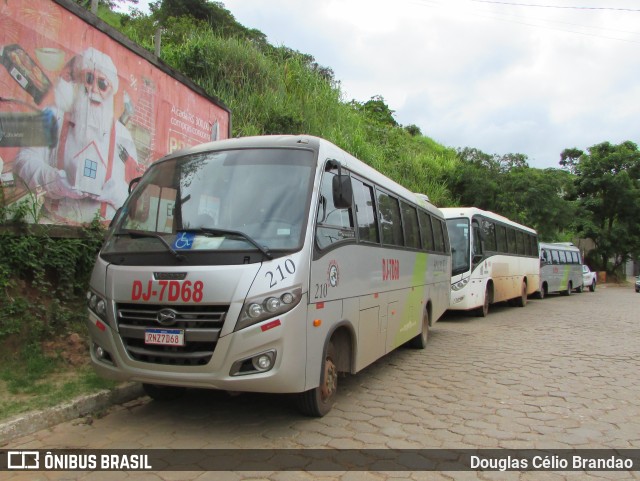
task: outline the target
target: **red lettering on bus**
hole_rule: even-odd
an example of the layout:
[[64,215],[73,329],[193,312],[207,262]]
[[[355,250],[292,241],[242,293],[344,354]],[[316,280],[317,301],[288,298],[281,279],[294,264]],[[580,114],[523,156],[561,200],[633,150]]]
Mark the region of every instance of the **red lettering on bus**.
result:
[[399,280],[400,276],[400,264],[398,259],[382,259],[382,277],[383,281],[388,281]]

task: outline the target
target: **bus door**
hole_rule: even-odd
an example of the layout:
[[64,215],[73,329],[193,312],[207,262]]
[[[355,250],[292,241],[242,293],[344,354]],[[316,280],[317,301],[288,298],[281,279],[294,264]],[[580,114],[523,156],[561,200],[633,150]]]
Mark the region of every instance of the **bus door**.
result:
[[358,346],[356,364],[356,370],[360,370],[379,358],[386,352],[386,338],[388,325],[387,306],[385,293],[360,296],[360,306],[358,324]]

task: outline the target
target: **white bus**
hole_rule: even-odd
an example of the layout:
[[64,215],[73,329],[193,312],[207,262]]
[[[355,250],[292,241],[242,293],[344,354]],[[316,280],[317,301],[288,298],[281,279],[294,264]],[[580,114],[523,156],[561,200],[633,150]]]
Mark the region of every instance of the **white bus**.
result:
[[488,315],[490,304],[505,301],[521,307],[526,305],[528,296],[535,293],[539,289],[540,269],[537,234],[535,230],[512,221],[495,213],[471,207],[472,208],[442,208],[447,223],[452,253],[452,277],[450,310],[474,311],[480,318]]
[[540,285],[537,294],[538,298],[544,298],[547,294],[560,292],[563,295],[570,295],[574,289],[577,292],[582,292],[583,288],[583,276],[581,256],[579,248],[570,243],[541,243],[539,244],[540,250]]
[[424,349],[430,328],[448,308],[451,264],[446,224],[440,210],[327,141],[309,136],[267,136],[218,141],[175,153],[153,164],[135,186],[113,222],[94,267],[88,299],[92,362],[100,374],[109,378],[142,382],[147,393],[155,399],[172,398],[188,387],[272,393],[296,393],[301,411],[312,416],[322,416],[330,410],[336,398],[338,373],[356,373],[405,342]]

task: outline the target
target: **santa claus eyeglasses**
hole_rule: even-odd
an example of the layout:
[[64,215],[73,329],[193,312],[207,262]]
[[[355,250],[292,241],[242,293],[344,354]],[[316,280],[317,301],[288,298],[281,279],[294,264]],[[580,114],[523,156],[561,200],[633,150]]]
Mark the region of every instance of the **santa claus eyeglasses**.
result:
[[95,71],[84,70],[81,74],[85,84],[88,88],[92,89],[95,84],[100,91],[104,93],[108,92],[112,86],[110,81],[104,76],[100,75],[96,75]]

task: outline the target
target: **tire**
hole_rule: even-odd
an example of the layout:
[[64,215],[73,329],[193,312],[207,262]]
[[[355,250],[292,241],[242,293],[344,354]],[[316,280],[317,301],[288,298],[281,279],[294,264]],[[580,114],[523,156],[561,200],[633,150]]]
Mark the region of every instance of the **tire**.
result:
[[155,401],[164,402],[172,401],[182,396],[185,392],[186,388],[171,386],[166,386],[150,384],[143,384],[143,389],[147,395]]
[[561,291],[561,295],[566,296],[570,296],[572,293],[572,285],[570,281],[567,286],[567,289],[563,291]]
[[581,285],[579,286],[575,289],[576,293],[582,293],[584,288],[584,287],[585,286]]
[[490,300],[490,296],[491,292],[488,284],[485,291],[484,301],[483,305],[481,307],[477,308],[475,312],[477,317],[487,317],[487,316],[489,312]]
[[525,307],[527,303],[527,285],[525,281],[523,279],[521,289],[521,295],[513,300],[516,307]]
[[544,299],[546,296],[546,290],[545,285],[543,285],[539,288],[541,289],[535,293],[535,297],[538,299]]
[[429,316],[427,311],[425,310],[423,317],[422,329],[421,333],[409,341],[409,347],[416,349],[425,349],[427,345],[429,332]]
[[[591,292],[595,292],[596,288],[596,283],[595,279],[594,279],[589,287],[589,291]],[[637,290],[636,292],[638,292]]]
[[322,417],[328,413],[333,407],[337,395],[338,379],[338,373],[335,361],[336,358],[334,346],[330,340],[327,346],[322,365],[322,372],[319,386],[313,389],[303,392],[298,395],[298,408],[304,414],[311,417]]

